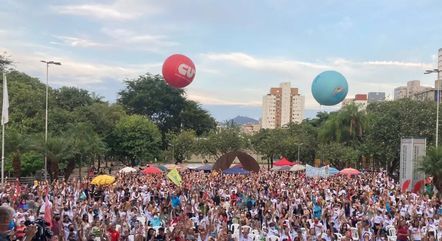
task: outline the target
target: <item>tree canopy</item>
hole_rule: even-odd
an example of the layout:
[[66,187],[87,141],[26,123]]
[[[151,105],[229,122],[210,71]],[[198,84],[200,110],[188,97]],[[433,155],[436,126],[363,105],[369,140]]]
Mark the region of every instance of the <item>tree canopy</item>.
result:
[[[398,169],[400,141],[402,137],[425,137],[429,146],[434,145],[436,104],[430,101],[418,101],[407,99],[369,104],[366,110],[359,110],[357,106],[351,104],[332,113],[320,112],[315,118],[305,120],[301,123],[274,130],[264,129],[253,135],[243,133],[238,126],[217,127],[214,118],[196,102],[188,99],[184,90],[169,87],[160,75],[147,74],[125,81],[125,87],[120,92],[116,103],[110,103],[95,94],[83,89],[65,86],[58,89],[49,88],[49,121],[48,126],[49,136],[47,145],[44,144],[45,96],[46,86],[36,78],[10,68],[13,61],[4,55],[0,55],[0,70],[7,71],[10,108],[10,120],[6,127],[6,168],[13,176],[32,175],[43,168],[44,153],[48,152],[48,172],[53,179],[62,174],[67,177],[78,167],[80,176],[82,166],[90,166],[102,160],[120,161],[128,165],[157,161],[183,161],[195,155],[216,159],[226,153],[239,150],[257,153],[270,162],[283,156],[293,161],[298,160],[307,163],[313,163],[316,158],[339,168],[348,166],[377,168],[386,167],[390,173]],[[438,165],[438,152],[430,151],[424,169],[431,175],[440,175],[432,169]]]
[[[48,153],[48,174],[54,179],[63,173],[67,178],[75,168],[79,168],[81,173],[81,167],[93,165],[98,161],[105,160],[121,161],[127,164],[144,163],[159,160],[162,152],[170,149],[170,142],[176,142],[177,150],[175,159],[179,160],[190,156],[191,147],[185,150],[186,141],[208,132],[216,127],[216,121],[198,103],[187,99],[183,90],[171,88],[165,84],[162,76],[147,74],[125,82],[125,87],[120,93],[117,103],[110,103],[88,90],[66,86],[56,89],[49,87],[48,132],[48,144],[44,145],[46,85],[38,79],[16,70],[9,68],[13,62],[6,55],[0,55],[0,70],[6,71],[8,80],[9,100],[9,122],[6,127],[6,166],[11,175],[33,175],[44,168],[44,154]],[[177,138],[165,138],[168,134]]]

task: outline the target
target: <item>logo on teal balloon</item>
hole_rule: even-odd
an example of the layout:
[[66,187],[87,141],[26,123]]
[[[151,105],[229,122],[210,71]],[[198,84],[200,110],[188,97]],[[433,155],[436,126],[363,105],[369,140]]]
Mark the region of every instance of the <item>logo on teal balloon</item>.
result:
[[324,71],[317,76],[313,81],[311,89],[313,96],[318,103],[322,105],[329,106],[335,105],[339,103],[344,100],[348,92],[348,84],[346,79],[343,75],[338,72],[334,71]]

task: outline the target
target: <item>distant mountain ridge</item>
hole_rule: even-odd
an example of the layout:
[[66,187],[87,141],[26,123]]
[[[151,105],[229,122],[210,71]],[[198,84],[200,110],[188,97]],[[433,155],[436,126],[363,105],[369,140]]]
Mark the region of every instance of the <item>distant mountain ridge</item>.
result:
[[232,122],[237,125],[252,124],[257,124],[260,122],[257,120],[249,117],[243,116],[238,116],[234,118],[228,121],[231,122]]

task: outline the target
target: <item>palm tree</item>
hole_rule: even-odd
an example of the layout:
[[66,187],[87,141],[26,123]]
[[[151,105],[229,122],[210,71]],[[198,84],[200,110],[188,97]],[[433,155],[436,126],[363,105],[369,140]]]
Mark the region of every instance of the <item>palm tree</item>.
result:
[[20,134],[20,132],[14,129],[9,129],[6,133],[5,145],[6,153],[9,154],[12,159],[12,164],[14,176],[18,178],[19,177],[21,176],[21,155],[28,149],[30,144],[28,140],[30,139],[24,136],[25,135]]
[[325,122],[320,128],[319,137],[322,141],[327,143],[333,141],[341,143],[345,143],[347,145],[356,144],[362,140],[363,135],[365,128],[365,113],[360,111],[356,105],[352,104],[345,107],[339,111],[331,114],[329,116]]
[[43,153],[47,150],[47,159],[48,163],[47,170],[48,174],[51,179],[57,179],[59,175],[60,165],[63,165],[65,161],[71,159],[73,154],[69,139],[63,136],[49,136],[46,147],[42,140],[41,135],[35,137],[33,143],[32,148]]
[[77,164],[79,169],[79,175],[81,178],[81,169],[84,162],[93,161],[96,156],[102,154],[107,150],[103,141],[90,125],[86,123],[78,123],[69,127],[68,134],[71,138],[70,140],[71,146],[74,154],[74,158],[69,161],[67,168],[66,175],[70,175],[75,167],[75,164]]
[[433,183],[436,188],[438,192],[439,197],[442,197],[442,148],[436,148],[431,148],[427,153],[425,157],[420,168],[421,172],[422,171],[426,174],[433,177]]
[[344,107],[343,112],[343,116],[345,117],[348,127],[348,133],[350,138],[354,140],[358,140],[361,141],[364,130],[364,123],[365,125],[364,119],[365,115],[361,110],[360,112],[358,108],[355,104],[351,104]]

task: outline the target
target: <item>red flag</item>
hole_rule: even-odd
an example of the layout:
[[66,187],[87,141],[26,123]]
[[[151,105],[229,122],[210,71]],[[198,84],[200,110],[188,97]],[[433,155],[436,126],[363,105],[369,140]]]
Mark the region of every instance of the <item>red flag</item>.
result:
[[21,185],[19,180],[17,177],[16,182],[15,191],[13,197],[13,201],[17,201],[15,200],[20,197],[21,193]]
[[408,189],[410,185],[411,181],[410,179],[407,179],[402,185],[401,191],[404,192],[406,192]]
[[413,191],[414,193],[418,193],[421,189],[422,187],[425,183],[425,179],[423,179],[417,182],[416,183],[414,186]]
[[52,227],[52,212],[48,196],[46,196],[45,205],[45,211],[44,218],[45,222],[49,223],[49,226]]

